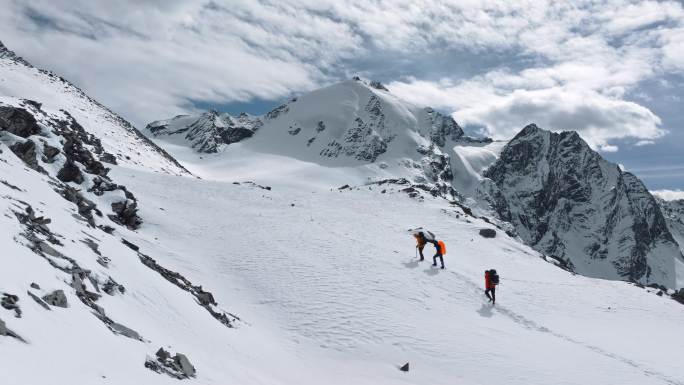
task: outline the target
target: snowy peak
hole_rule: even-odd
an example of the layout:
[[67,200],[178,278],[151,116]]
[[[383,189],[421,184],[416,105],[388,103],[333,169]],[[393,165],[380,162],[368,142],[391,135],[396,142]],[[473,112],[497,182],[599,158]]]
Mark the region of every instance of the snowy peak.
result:
[[[362,80],[357,78],[317,90],[293,99],[260,117],[240,116],[236,118],[229,115],[210,111],[197,116],[179,116],[172,119],[153,122],[147,128],[156,137],[182,134],[198,152],[216,152],[222,144],[228,145],[251,137],[259,128],[261,133],[250,140],[248,145],[282,153],[290,156],[307,158],[350,159],[362,162],[374,162],[384,154],[394,152],[411,157],[415,155],[417,145],[428,146],[431,142],[442,148],[450,141],[457,141],[464,135],[463,131],[450,116],[445,116],[429,108],[418,108],[396,98],[379,82]],[[223,131],[226,126],[231,135],[224,135]],[[281,146],[285,142],[289,146]]]
[[241,141],[252,136],[263,124],[261,120],[244,113],[235,118],[226,113],[218,113],[215,109],[198,115],[180,115],[170,119],[153,122],[147,125],[146,129],[155,136],[180,136],[199,152],[214,153],[224,146]]
[[529,124],[504,147],[499,158],[484,174],[494,185],[488,185],[491,204],[502,219],[512,223],[525,241],[539,250],[567,261],[579,273],[590,276],[614,279],[623,279],[645,283],[656,283],[675,288],[677,278],[675,264],[682,260],[681,253],[667,226],[656,201],[640,180],[630,173],[621,171],[617,165],[607,162],[574,132],[553,133]]

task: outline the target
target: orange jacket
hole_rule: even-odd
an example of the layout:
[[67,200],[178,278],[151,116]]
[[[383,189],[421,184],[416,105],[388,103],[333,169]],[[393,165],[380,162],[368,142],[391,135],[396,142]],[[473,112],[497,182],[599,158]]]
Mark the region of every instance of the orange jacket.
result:
[[416,237],[417,246],[422,249],[426,244],[427,242],[427,240],[423,237],[418,234],[414,234],[415,239]]

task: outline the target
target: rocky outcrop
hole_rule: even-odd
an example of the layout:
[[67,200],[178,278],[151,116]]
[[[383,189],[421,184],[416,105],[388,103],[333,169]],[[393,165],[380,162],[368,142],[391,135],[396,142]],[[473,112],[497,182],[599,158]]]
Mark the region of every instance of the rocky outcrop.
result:
[[148,357],[145,363],[145,367],[158,373],[165,373],[170,376],[179,379],[183,379],[195,377],[196,371],[194,367],[183,353],[177,353],[173,356],[161,347],[155,354],[157,360]]
[[3,293],[2,299],[0,301],[0,305],[4,308],[10,310],[14,310],[16,318],[21,318],[22,312],[18,303],[19,301],[19,297],[15,295],[7,293]]
[[11,106],[0,106],[0,131],[5,131],[23,138],[24,138],[41,133],[41,129],[33,115],[25,109]]
[[201,285],[195,285],[181,274],[163,267],[155,260],[149,256],[140,252],[138,246],[124,239],[123,243],[133,250],[136,251],[142,263],[149,268],[155,271],[171,283],[193,295],[197,301],[199,305],[203,307],[211,316],[226,326],[230,328],[234,327],[233,323],[240,318],[231,313],[218,309],[217,304],[212,293],[204,290]]
[[534,125],[529,125],[507,144],[497,161],[483,174],[490,180],[483,182],[490,204],[502,220],[512,223],[523,240],[540,251],[561,260],[567,260],[576,272],[585,275],[613,279],[621,279],[645,283],[657,283],[670,287],[674,287],[674,260],[682,257],[655,199],[635,176],[606,161],[594,151],[574,132],[553,133],[541,129]]
[[67,308],[68,306],[68,302],[65,294],[63,290],[56,290],[42,297],[43,301],[52,306]]

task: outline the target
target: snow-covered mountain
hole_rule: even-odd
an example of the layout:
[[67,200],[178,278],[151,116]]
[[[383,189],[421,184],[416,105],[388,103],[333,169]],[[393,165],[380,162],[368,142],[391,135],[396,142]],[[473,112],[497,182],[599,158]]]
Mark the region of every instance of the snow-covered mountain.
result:
[[253,117],[247,114],[242,114],[237,117],[233,117],[229,114],[212,110],[196,116],[188,115],[180,115],[170,119],[152,122],[146,127],[154,136],[171,136],[189,142],[190,146],[199,152],[208,153],[214,153],[224,146],[232,143],[236,143],[253,135],[255,131],[263,125],[261,119]]
[[613,279],[624,279],[648,284],[654,283],[671,287],[677,287],[677,274],[684,274],[684,259],[675,240],[670,232],[656,200],[637,177],[606,161],[574,132],[553,133],[529,124],[504,147],[498,159],[484,174],[489,180],[484,182],[493,207],[501,219],[514,224],[518,233],[525,242],[539,250],[567,261],[573,270],[583,275]]
[[[684,349],[684,342],[678,338],[684,315],[684,292],[589,278],[557,268],[557,261],[530,248],[459,202],[447,201],[419,181],[429,175],[419,160],[447,154],[454,174],[451,187],[480,184],[482,170],[495,161],[502,143],[475,143],[444,136],[444,146],[430,144],[431,125],[393,126],[397,134],[373,163],[356,157],[378,144],[374,134],[334,158],[316,152],[294,156],[307,143],[288,133],[272,137],[297,148],[279,148],[261,135],[268,126],[267,119],[251,138],[230,144],[217,142],[217,153],[196,153],[185,139],[162,143],[184,159],[183,166],[136,134],[135,130],[63,80],[56,80],[6,52],[0,62],[0,341],[1,383],[10,385],[59,384],[177,384],[179,379],[190,384],[480,384],[493,382],[511,384],[683,384],[684,372],[677,353]],[[418,261],[408,229],[425,225],[447,244],[445,271]],[[494,307],[482,295],[484,269],[496,268],[502,278]],[[415,150],[426,144],[430,157]],[[409,372],[398,370],[409,361]],[[351,83],[371,91],[371,85]]]
[[[154,137],[177,144],[185,142],[199,152],[211,153],[223,150],[227,153],[243,151],[286,157],[331,168],[350,167],[365,167],[365,175],[376,177],[407,177],[415,183],[425,183],[448,195],[454,179],[453,165],[459,161],[452,150],[455,146],[483,146],[491,143],[490,139],[475,139],[467,137],[452,117],[443,115],[431,108],[417,107],[395,97],[382,84],[354,78],[294,98],[262,116],[255,117],[244,114],[237,117],[211,111],[195,116],[182,115],[171,119],[149,123],[146,130]],[[470,183],[472,174],[455,179]],[[226,149],[237,144],[240,150]]]

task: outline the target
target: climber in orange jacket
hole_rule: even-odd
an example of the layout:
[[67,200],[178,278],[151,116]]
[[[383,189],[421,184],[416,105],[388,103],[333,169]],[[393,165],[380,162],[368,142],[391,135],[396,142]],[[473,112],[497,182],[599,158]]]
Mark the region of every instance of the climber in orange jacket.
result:
[[427,242],[427,240],[423,232],[419,232],[413,235],[416,239],[416,248],[418,249],[420,256],[420,261],[424,260],[423,250]]
[[438,256],[441,262],[441,269],[445,268],[444,264],[443,255],[446,254],[446,248],[444,242],[440,240],[431,240],[433,241],[429,241],[435,246],[436,252],[434,256],[433,257],[433,266],[437,266],[436,258],[437,260]]

